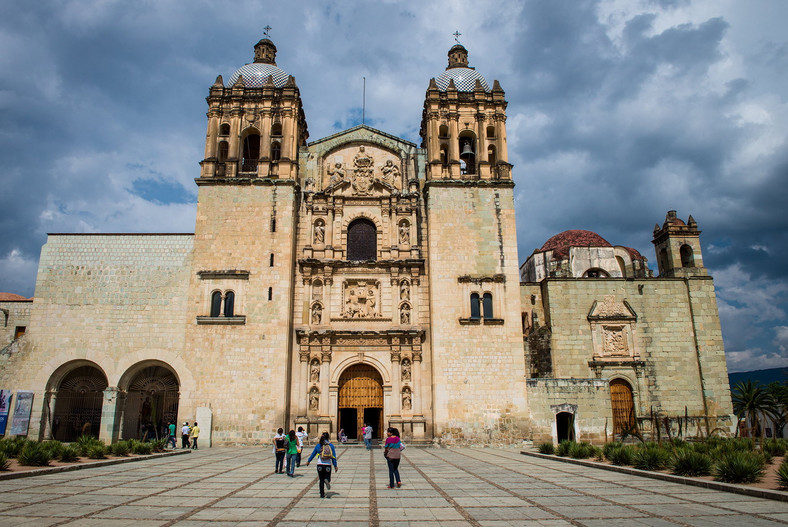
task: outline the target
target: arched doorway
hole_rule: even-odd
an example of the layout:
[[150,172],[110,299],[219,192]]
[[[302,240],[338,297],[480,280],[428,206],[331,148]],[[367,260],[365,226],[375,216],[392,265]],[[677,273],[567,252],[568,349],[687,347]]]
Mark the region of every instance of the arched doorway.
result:
[[374,367],[366,364],[355,364],[344,371],[340,377],[338,385],[338,414],[337,419],[338,429],[343,429],[349,439],[359,439],[361,428],[365,422],[373,427],[373,438],[380,438],[383,425],[383,383],[381,375]]
[[56,391],[55,407],[51,422],[52,437],[57,440],[65,442],[74,442],[83,434],[99,438],[103,400],[103,392],[109,386],[105,375],[99,368],[89,365],[84,365],[76,368],[64,376]]
[[560,412],[556,414],[556,436],[557,442],[575,440],[574,427],[574,415],[569,412]]
[[135,373],[131,379],[126,390],[122,435],[123,439],[155,439],[163,437],[163,429],[171,422],[176,423],[177,419],[179,396],[179,382],[174,372],[164,365],[157,364],[144,367]]
[[610,385],[611,401],[613,417],[613,431],[614,437],[622,434],[622,432],[632,430],[635,426],[635,419],[633,393],[631,385],[626,381],[622,379],[615,379],[610,381]]

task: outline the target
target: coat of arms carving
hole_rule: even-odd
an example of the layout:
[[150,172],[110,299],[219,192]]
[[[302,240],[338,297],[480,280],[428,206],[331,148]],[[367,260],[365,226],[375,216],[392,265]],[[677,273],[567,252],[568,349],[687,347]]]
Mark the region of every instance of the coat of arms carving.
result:
[[351,179],[352,186],[356,194],[361,195],[368,195],[373,186],[374,178],[374,161],[372,157],[365,152],[364,146],[360,146],[358,151],[353,160],[354,167]]

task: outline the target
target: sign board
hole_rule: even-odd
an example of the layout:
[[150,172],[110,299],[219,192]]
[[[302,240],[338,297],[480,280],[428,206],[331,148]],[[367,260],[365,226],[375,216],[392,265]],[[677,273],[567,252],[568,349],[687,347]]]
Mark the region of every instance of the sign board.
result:
[[15,403],[9,435],[20,435],[27,436],[32,408],[34,392],[30,391],[17,391],[17,398]]
[[11,390],[0,390],[0,435],[4,435],[6,430],[9,411],[12,398]]

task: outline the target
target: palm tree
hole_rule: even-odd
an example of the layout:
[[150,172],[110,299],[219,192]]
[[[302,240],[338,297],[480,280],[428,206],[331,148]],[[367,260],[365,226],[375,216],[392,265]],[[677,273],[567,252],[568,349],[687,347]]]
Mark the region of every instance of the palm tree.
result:
[[782,431],[788,420],[788,384],[777,382],[772,382],[766,386],[766,390],[771,396],[773,406],[770,413],[773,418],[775,426],[775,437],[782,437]]
[[763,441],[762,434],[761,418],[765,421],[766,415],[771,414],[774,404],[771,394],[757,383],[749,380],[738,382],[732,392],[732,398],[733,408],[735,413],[739,419],[743,418],[755,437],[761,438],[761,446]]

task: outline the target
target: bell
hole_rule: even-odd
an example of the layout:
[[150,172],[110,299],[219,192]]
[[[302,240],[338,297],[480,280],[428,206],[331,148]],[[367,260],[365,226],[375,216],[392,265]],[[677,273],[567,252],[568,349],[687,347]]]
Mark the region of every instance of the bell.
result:
[[472,148],[472,144],[470,140],[464,140],[462,144],[462,149],[460,155],[460,157],[468,156],[470,155],[474,155],[474,152]]

